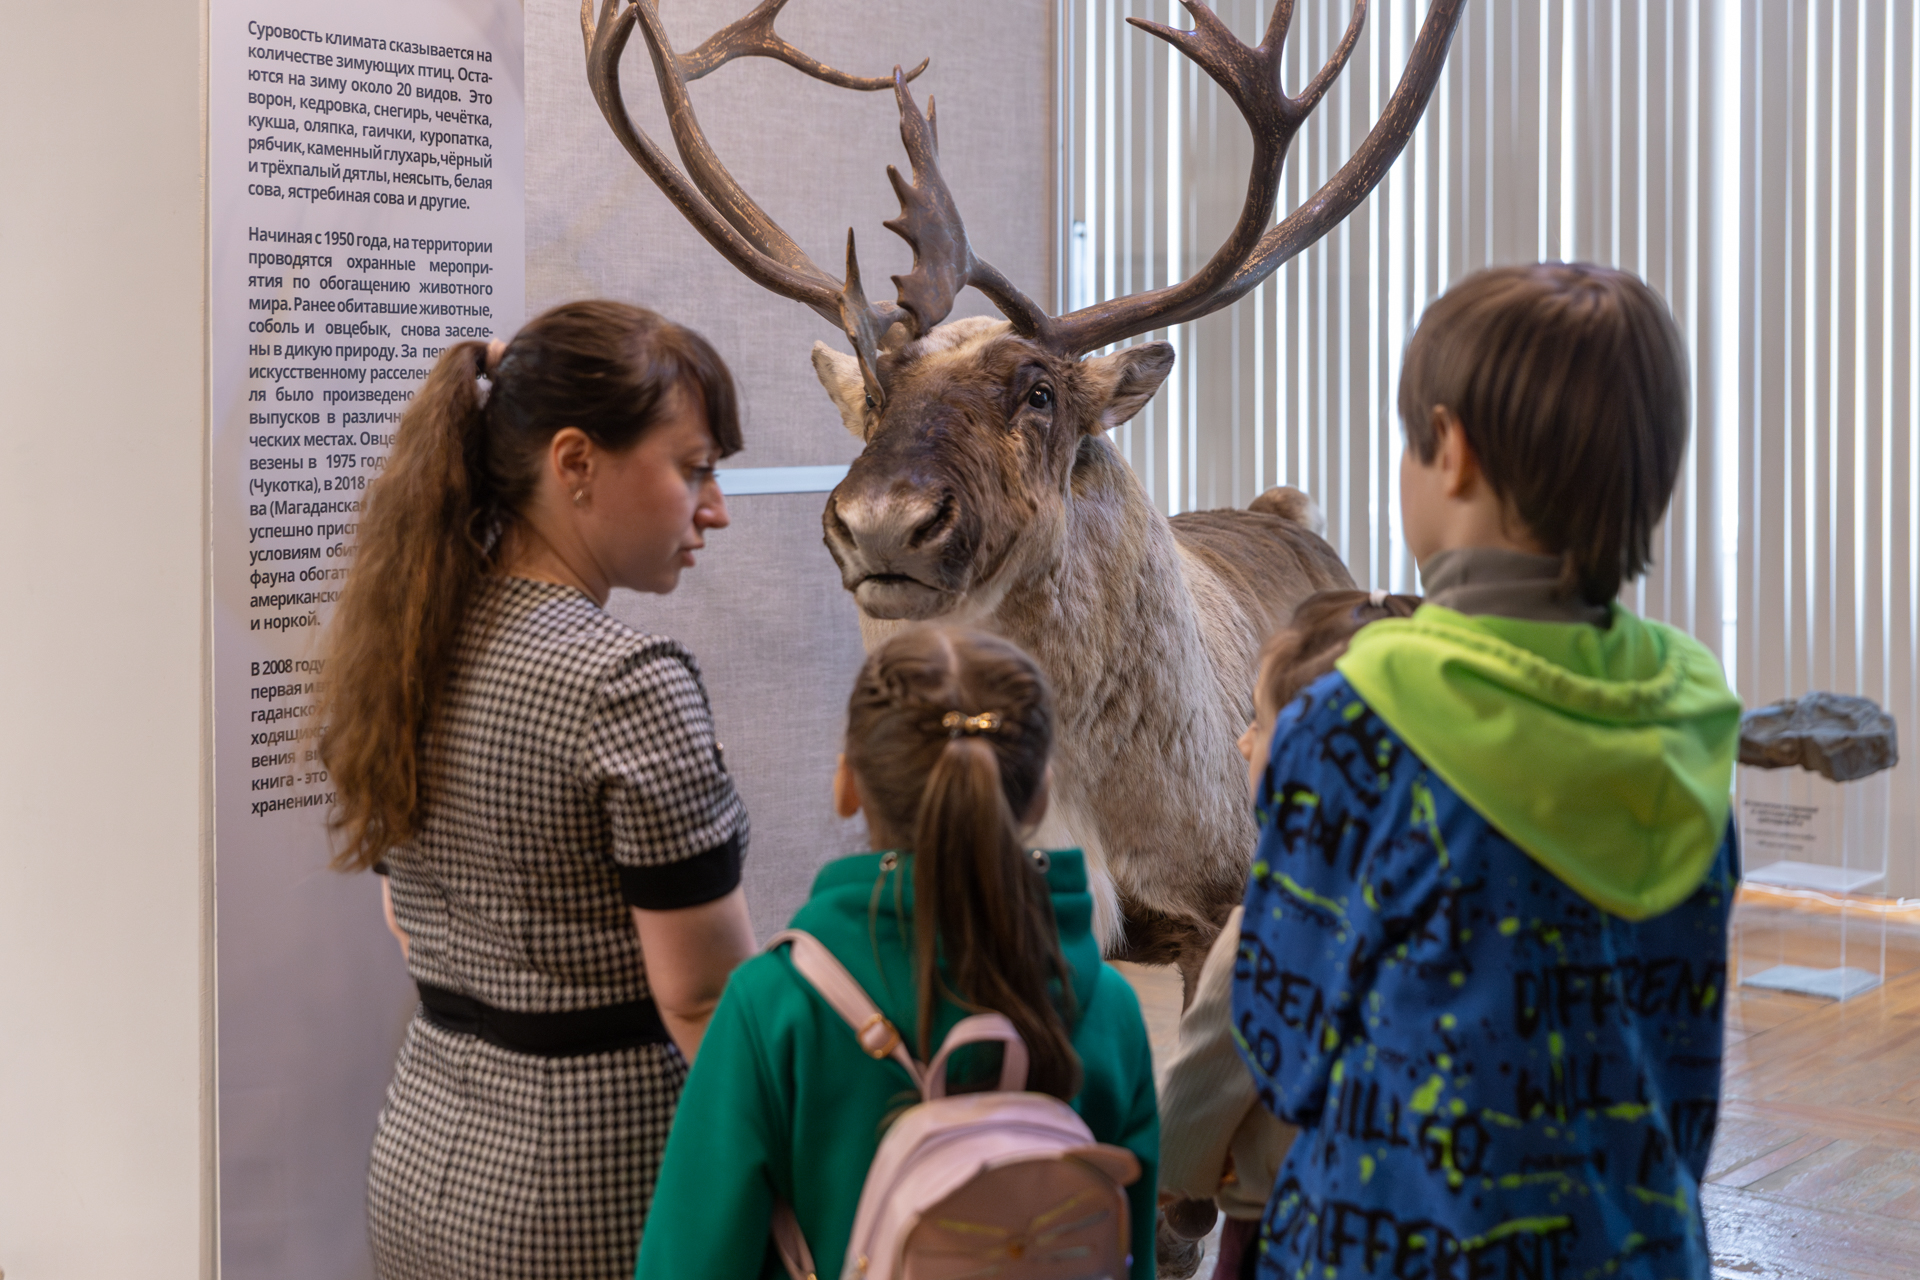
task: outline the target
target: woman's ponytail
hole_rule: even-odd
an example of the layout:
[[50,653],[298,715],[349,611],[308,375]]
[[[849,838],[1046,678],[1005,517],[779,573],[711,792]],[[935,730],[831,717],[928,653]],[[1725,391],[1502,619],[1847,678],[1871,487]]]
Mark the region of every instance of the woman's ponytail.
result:
[[330,626],[321,723],[326,727],[320,748],[338,799],[329,821],[338,839],[333,864],[344,871],[368,868],[412,834],[419,796],[418,749],[433,699],[444,682],[460,621],[484,564],[487,511],[484,410],[478,382],[488,350],[486,342],[462,341],[444,350],[400,419],[385,470],[365,491],[355,553]]
[[1073,1011],[1072,975],[1061,951],[1047,877],[1020,845],[1020,819],[1030,813],[1044,786],[1052,732],[1051,697],[1031,658],[1003,638],[958,628],[916,627],[895,636],[867,661],[850,704],[847,758],[876,817],[912,837],[918,1054],[928,1059],[934,1014],[943,992],[968,1008],[998,1012],[1015,1024],[1030,1054],[1028,1088],[1067,1100],[1078,1094],[1082,1073],[1067,1025]]

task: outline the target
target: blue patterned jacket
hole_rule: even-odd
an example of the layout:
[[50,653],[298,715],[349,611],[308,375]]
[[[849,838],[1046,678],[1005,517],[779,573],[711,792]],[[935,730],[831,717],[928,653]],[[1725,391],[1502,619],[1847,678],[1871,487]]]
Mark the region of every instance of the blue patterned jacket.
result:
[[1424,764],[1336,671],[1313,684],[1280,715],[1258,809],[1260,832],[1234,977],[1235,1032],[1267,1108],[1303,1130],[1280,1171],[1262,1224],[1260,1276],[1303,1280],[1374,1276],[1399,1280],[1671,1280],[1711,1273],[1699,1195],[1719,1106],[1728,919],[1738,870],[1731,826],[1704,881],[1679,907],[1637,924],[1602,912],[1505,838]]

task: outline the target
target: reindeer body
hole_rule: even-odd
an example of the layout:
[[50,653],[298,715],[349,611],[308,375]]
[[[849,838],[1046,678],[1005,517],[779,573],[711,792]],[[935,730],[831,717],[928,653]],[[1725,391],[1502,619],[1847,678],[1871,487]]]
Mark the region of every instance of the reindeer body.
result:
[[1085,848],[1098,877],[1097,926],[1108,953],[1150,963],[1174,963],[1193,975],[1226,914],[1242,899],[1256,833],[1237,739],[1251,716],[1255,659],[1262,643],[1312,591],[1352,582],[1331,548],[1294,520],[1252,511],[1206,512],[1200,520],[1163,518],[1109,440],[1094,437],[1083,443],[1074,476],[1073,516],[1056,573],[1011,590],[994,616],[980,620],[1032,651],[1055,684],[1060,723],[1056,759],[1057,826],[1065,841]]
[[[1157,511],[1105,431],[1145,404],[1171,367],[1172,351],[1158,343],[1083,362],[1036,353],[999,321],[955,321],[882,360],[884,373],[907,412],[890,422],[868,405],[855,358],[816,346],[815,368],[850,428],[869,443],[825,511],[826,540],[862,610],[862,628],[871,647],[906,618],[959,622],[995,630],[1032,652],[1055,687],[1057,714],[1053,807],[1039,839],[1086,850],[1096,899],[1096,928],[1110,954],[1196,971],[1222,920],[1242,895],[1255,834],[1237,739],[1251,716],[1255,658],[1261,645],[1307,594],[1352,582],[1335,553],[1303,521],[1310,504],[1292,489],[1264,494],[1253,510],[1200,512],[1169,519]],[[1036,386],[1049,391],[1046,415],[1023,405]],[[918,397],[943,408],[933,413],[912,403]]]

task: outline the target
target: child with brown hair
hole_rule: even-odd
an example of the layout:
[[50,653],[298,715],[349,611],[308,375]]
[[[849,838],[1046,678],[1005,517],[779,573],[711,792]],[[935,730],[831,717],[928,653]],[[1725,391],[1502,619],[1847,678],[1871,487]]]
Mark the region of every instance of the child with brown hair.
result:
[[[1254,1083],[1236,1050],[1229,1004],[1243,909],[1235,907],[1203,965],[1190,1005],[1182,1015],[1177,1046],[1160,1079],[1160,1105],[1163,1122],[1160,1180],[1162,1202],[1189,1201],[1184,1210],[1170,1206],[1167,1217],[1176,1234],[1202,1235],[1211,1228],[1215,1206],[1224,1217],[1213,1280],[1251,1278],[1258,1255],[1254,1245],[1270,1187],[1297,1131],[1260,1106]],[[1308,684],[1330,672],[1358,629],[1381,619],[1410,617],[1420,602],[1416,597],[1350,589],[1317,592],[1298,605],[1288,625],[1265,642],[1257,666],[1254,719],[1239,742],[1256,796],[1278,712]]]
[[1231,992],[1235,1030],[1264,1106],[1301,1130],[1268,1197],[1259,1242],[1259,1276],[1699,1277],[1712,1269],[1699,1197],[1718,1107],[1727,922],[1736,878],[1729,798],[1740,711],[1711,653],[1680,631],[1633,616],[1614,597],[1646,564],[1686,446],[1688,374],[1680,337],[1662,301],[1637,278],[1602,267],[1548,263],[1471,275],[1430,307],[1408,348],[1399,401],[1408,446],[1400,472],[1403,524],[1427,594],[1416,614],[1364,627],[1336,663],[1283,710],[1254,755],[1260,830]]
[[[841,1276],[865,1180],[889,1124],[920,1095],[895,1046],[923,1064],[964,1016],[992,1011],[1013,1023],[1031,1062],[1025,1088],[1070,1103],[1097,1141],[1131,1150],[1142,1173],[1128,1188],[1132,1280],[1152,1280],[1158,1123],[1148,1039],[1135,996],[1123,977],[1101,962],[1082,854],[1030,850],[1023,841],[1046,811],[1053,728],[1052,694],[1032,658],[1005,639],[966,628],[916,625],[893,636],[869,657],[855,684],[834,794],[842,818],[865,813],[871,851],[828,862],[790,926],[817,939],[879,1009],[875,1026],[895,1028],[891,1043],[869,1048],[780,943],[735,970],[701,1046],[675,1119],[638,1262],[638,1280],[783,1275],[770,1235],[776,1204],[789,1207],[819,1276]],[[980,1230],[966,1274],[1017,1274],[1023,1241]],[[1028,1243],[1076,1230],[1077,1212],[1035,1226]]]

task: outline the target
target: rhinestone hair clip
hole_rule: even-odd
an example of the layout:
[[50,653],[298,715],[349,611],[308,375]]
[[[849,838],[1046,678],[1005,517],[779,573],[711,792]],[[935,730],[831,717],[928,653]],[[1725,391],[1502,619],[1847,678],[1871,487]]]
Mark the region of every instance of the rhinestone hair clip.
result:
[[970,736],[996,733],[1003,724],[1003,718],[998,711],[989,711],[978,715],[970,716],[956,710],[945,713],[940,723],[950,736],[956,738],[964,734]]

